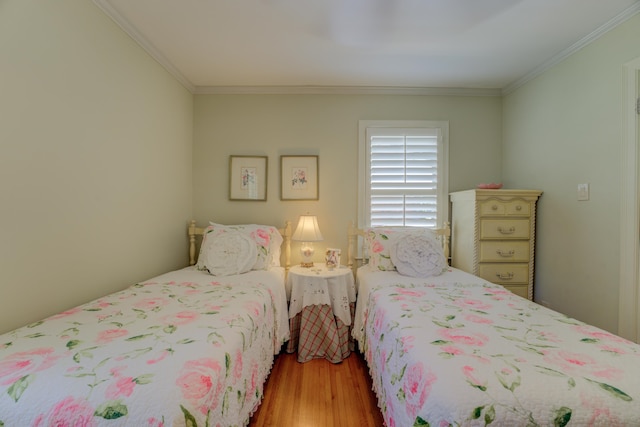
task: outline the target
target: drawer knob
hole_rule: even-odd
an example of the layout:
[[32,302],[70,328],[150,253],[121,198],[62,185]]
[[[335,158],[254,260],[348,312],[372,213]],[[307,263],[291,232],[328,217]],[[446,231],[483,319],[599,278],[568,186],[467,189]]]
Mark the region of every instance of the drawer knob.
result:
[[496,250],[496,253],[502,257],[512,257],[515,253],[515,251],[514,250],[504,251],[500,249]]
[[497,205],[492,205],[491,209],[495,211],[499,208],[498,207]]
[[515,227],[513,226],[507,229],[505,229],[501,226],[498,226],[498,231],[502,234],[513,234],[515,231]]
[[517,205],[516,208],[517,211],[521,211],[522,210],[522,206],[521,205]]
[[512,272],[507,272],[509,273],[496,273],[496,275],[499,279],[504,280],[509,280],[513,279],[514,275]]

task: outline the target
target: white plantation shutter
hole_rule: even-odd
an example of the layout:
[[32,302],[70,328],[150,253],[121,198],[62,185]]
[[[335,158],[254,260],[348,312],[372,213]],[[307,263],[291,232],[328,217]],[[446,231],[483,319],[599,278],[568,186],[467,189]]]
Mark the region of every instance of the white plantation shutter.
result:
[[447,122],[420,122],[421,127],[401,127],[383,126],[376,122],[377,126],[369,126],[364,129],[364,145],[361,141],[361,166],[365,172],[361,174],[360,191],[364,193],[360,198],[360,226],[415,226],[432,227],[441,226],[448,216],[446,150],[445,142],[448,131]]

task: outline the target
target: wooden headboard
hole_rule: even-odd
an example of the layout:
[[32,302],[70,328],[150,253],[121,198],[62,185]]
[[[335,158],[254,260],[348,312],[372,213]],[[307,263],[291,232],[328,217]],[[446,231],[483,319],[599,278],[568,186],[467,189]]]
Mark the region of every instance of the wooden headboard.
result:
[[[285,221],[285,226],[277,229],[283,237],[282,250],[285,260],[284,266],[287,273],[289,271],[291,258],[291,241],[292,229],[290,221]],[[196,237],[203,235],[205,228],[196,226],[196,220],[191,220],[188,226],[189,246],[189,265],[195,265],[197,260],[196,253]]]
[[[358,266],[356,260],[357,252],[358,236],[365,238],[365,230],[360,228],[355,227],[354,223],[350,222],[348,226],[348,231],[347,266],[353,270],[355,276]],[[445,222],[444,227],[432,229],[442,244],[444,254],[446,259],[449,260],[450,252],[450,241],[451,231],[449,223]],[[368,258],[368,254],[363,253],[363,263],[365,263]]]

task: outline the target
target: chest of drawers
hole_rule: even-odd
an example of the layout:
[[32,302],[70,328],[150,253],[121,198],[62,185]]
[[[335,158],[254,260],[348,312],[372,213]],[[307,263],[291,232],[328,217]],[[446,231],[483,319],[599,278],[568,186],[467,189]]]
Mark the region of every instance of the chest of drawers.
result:
[[499,284],[518,295],[533,300],[534,251],[535,247],[535,225],[536,203],[542,192],[538,190],[513,190],[509,189],[491,190],[476,189],[451,193],[452,211],[452,266],[481,277],[491,282]]

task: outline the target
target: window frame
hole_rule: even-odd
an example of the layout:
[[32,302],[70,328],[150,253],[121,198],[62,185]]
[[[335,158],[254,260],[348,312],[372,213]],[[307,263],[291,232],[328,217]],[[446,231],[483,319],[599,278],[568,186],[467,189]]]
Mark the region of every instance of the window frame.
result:
[[432,133],[435,128],[438,132],[438,180],[437,203],[437,227],[442,227],[449,219],[448,181],[449,169],[449,121],[416,120],[359,120],[358,174],[358,228],[370,227],[370,154],[368,136],[368,129],[377,128],[381,130],[404,129],[429,129]]

